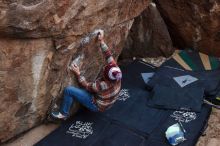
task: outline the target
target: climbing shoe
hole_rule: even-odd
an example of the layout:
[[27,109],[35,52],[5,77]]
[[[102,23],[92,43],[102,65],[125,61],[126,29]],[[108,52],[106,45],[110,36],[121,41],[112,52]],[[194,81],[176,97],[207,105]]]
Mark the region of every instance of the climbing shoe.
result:
[[62,120],[66,120],[67,118],[68,117],[59,112],[52,112],[51,115],[52,117],[58,119]]
[[207,97],[204,99],[204,103],[208,104],[209,105],[210,105],[215,108],[220,109],[220,97]]

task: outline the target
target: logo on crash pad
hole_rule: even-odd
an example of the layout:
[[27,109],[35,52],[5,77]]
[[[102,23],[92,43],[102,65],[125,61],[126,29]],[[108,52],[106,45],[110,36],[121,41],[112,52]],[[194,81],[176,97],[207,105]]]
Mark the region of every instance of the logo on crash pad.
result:
[[180,122],[187,123],[188,123],[196,119],[197,117],[196,113],[195,112],[191,112],[179,111],[174,111],[172,115],[169,115],[173,118],[175,118],[175,120]]
[[92,124],[94,123],[88,122],[76,121],[75,123],[71,125],[66,133],[71,134],[73,138],[74,137],[80,138],[82,139],[86,139],[88,136],[93,134]]
[[155,73],[153,72],[149,72],[151,73],[141,73],[142,79],[144,80],[145,84],[147,84],[151,78],[152,78]]
[[127,89],[121,89],[121,92],[120,90],[119,96],[117,100],[121,101],[125,101],[129,98],[130,98],[129,90]]
[[180,87],[184,87],[198,80],[198,79],[190,75],[183,75],[185,76],[174,77],[173,79],[177,82]]

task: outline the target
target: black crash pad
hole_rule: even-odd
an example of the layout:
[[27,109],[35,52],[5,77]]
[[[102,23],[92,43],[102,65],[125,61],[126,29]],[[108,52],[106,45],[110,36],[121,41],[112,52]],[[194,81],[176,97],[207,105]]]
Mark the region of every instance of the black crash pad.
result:
[[[146,106],[149,98],[149,94],[147,90],[145,90],[145,83],[140,73],[146,72],[144,73],[155,71],[149,65],[139,61],[135,61],[130,64],[122,67],[123,76],[122,91],[119,98],[113,106],[112,108],[102,113],[96,113],[85,110],[81,110],[71,119],[62,123],[61,126],[37,143],[35,146],[88,146],[86,145],[95,146],[119,146],[123,145],[134,146],[153,146],[159,145],[158,142],[162,145],[167,145],[164,133],[166,128],[167,128],[179,120],[183,120],[183,125],[187,131],[187,135],[188,141],[187,139],[188,146],[194,145],[201,134],[202,130],[205,126],[210,113],[211,108],[207,106],[202,106],[202,111],[207,111],[196,115],[196,119],[193,113],[188,117],[180,111],[165,110],[157,109]],[[184,143],[179,145],[184,146]]]

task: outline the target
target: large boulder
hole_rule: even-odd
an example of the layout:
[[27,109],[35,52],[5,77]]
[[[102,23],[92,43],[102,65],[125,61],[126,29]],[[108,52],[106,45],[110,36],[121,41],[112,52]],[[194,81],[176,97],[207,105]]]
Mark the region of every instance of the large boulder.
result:
[[174,51],[172,43],[167,27],[156,6],[155,3],[151,3],[148,8],[143,11],[140,16],[136,17],[131,29],[127,40],[125,46],[121,55],[122,58],[143,57],[149,56],[152,57],[164,56],[166,57],[170,56],[173,52]]
[[95,32],[100,28],[105,31],[105,38],[107,43],[112,50],[116,59],[120,53],[133,22],[133,18],[140,14],[148,6],[148,0],[138,0],[134,1],[130,0],[105,0],[101,1],[97,0],[14,0],[12,1],[0,1],[0,92],[1,96],[0,117],[0,143],[4,142],[13,137],[41,123],[45,118],[52,101],[62,97],[63,88],[68,85],[77,85],[74,76],[68,71],[68,67],[73,60],[79,63],[82,71],[90,82],[96,78],[104,63],[102,55],[95,38]]
[[212,55],[220,56],[220,1],[218,0],[161,0],[155,0],[159,10],[165,21],[168,26],[171,37],[175,46],[181,48],[193,48]]
[[93,30],[98,27],[111,27],[113,26],[131,19],[139,14],[147,6],[148,0],[105,0],[101,1],[95,0],[31,0],[15,0],[11,1],[0,1],[0,35],[8,35],[12,37],[32,37],[36,38],[43,37],[53,36],[82,35]]
[[39,115],[36,111],[41,105],[35,104],[38,99],[45,95],[48,72],[47,68],[48,64],[48,58],[52,51],[52,43],[51,39],[26,40],[4,39],[0,39],[0,96],[1,94],[0,103],[1,101],[0,110],[0,140],[2,141],[6,140],[11,137],[26,130],[34,125],[41,120]]

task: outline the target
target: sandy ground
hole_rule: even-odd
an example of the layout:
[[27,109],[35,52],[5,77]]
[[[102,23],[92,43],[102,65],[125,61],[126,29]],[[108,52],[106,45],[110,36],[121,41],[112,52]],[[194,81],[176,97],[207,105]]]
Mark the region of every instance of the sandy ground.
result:
[[[214,109],[213,109],[209,120],[208,127],[205,132],[204,135],[205,136],[201,136],[196,146],[220,146],[220,110]],[[7,144],[3,145],[4,146],[31,146],[40,140],[58,127],[60,125],[52,124],[48,124],[46,125],[42,125],[33,129],[30,131],[24,134],[15,140]],[[156,60],[154,59],[148,58],[150,59],[143,60],[156,65],[154,66],[159,66],[161,63],[165,61],[165,59],[163,58],[157,58]]]
[[201,136],[197,144],[197,146],[220,146],[220,110],[214,109],[213,109],[209,120],[208,127],[205,132],[205,136]]
[[47,135],[57,128],[60,125],[54,124],[48,124],[46,125],[41,125],[37,127],[22,135],[15,140],[7,144],[2,145],[4,146],[32,146]]

